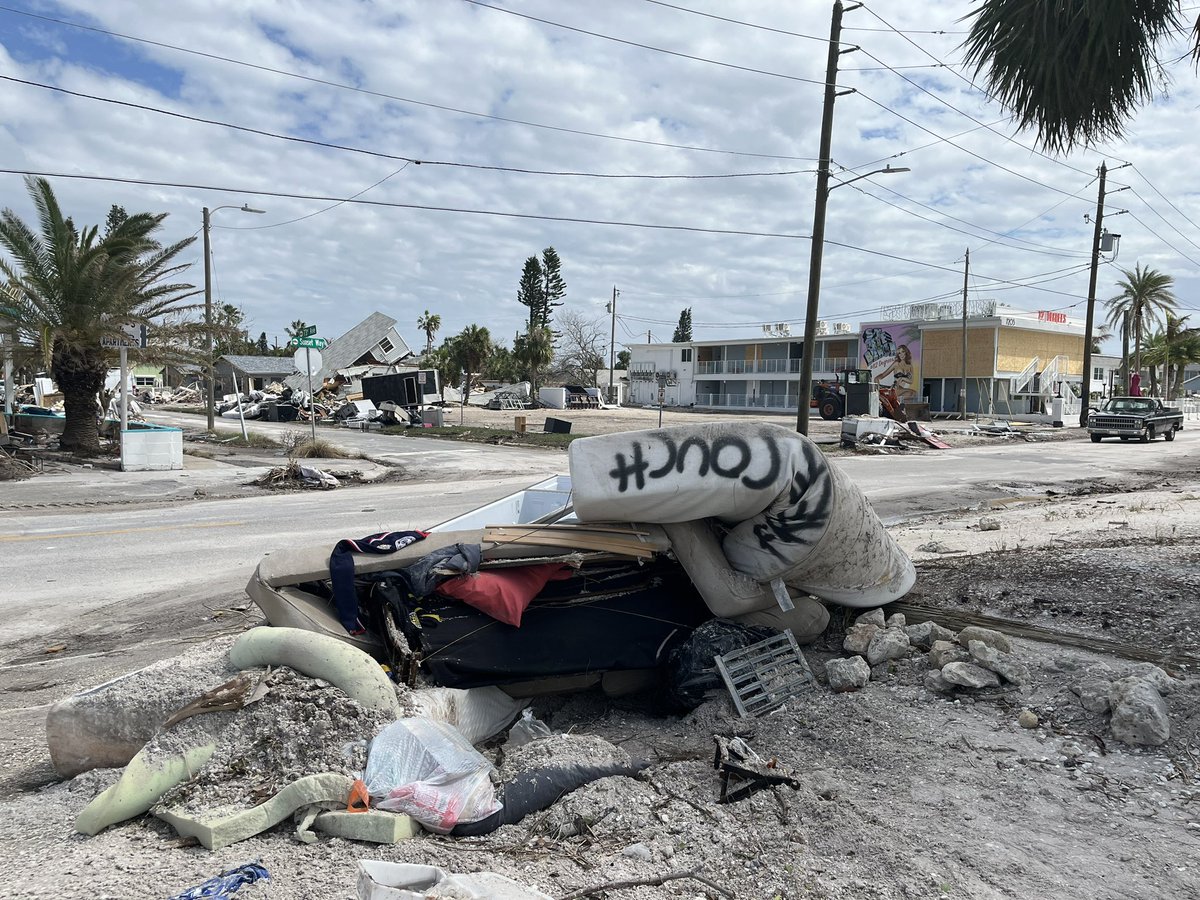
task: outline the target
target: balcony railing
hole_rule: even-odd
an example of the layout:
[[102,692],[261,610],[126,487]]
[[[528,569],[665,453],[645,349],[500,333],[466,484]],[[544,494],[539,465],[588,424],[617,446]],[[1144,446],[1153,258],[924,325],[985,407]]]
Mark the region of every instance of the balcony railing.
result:
[[[697,362],[695,370],[695,376],[770,374],[798,375],[801,370],[801,359],[764,359],[762,360],[713,360]],[[844,369],[857,367],[857,360],[853,357],[828,357],[814,359],[814,372],[833,375]]]
[[700,407],[721,408],[758,409],[779,410],[796,409],[796,401],[794,396],[773,394],[763,394],[755,395],[710,393],[708,394],[697,394],[695,404]]

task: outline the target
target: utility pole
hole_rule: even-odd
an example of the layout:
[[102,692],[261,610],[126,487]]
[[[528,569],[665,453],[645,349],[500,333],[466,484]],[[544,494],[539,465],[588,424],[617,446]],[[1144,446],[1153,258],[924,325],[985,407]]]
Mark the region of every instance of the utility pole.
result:
[[213,312],[212,307],[210,239],[210,210],[205,206],[202,211],[204,292],[205,302],[205,361],[207,430],[212,433],[215,429],[215,409]]
[[609,379],[608,402],[613,404],[617,403],[614,391],[615,349],[615,326],[617,299],[619,292],[614,284],[610,309],[611,317],[610,356]]
[[961,419],[965,422],[967,418],[967,364],[968,342],[967,322],[968,316],[967,306],[968,298],[969,265],[970,253],[968,247],[965,255],[962,300],[962,366],[958,408]]
[[[807,306],[805,319],[800,383],[798,397],[797,432],[808,435],[813,363],[815,348],[827,201],[829,192],[831,143],[835,101],[838,94],[836,87],[840,49],[840,38],[842,18],[845,10],[841,0],[834,0],[828,51],[816,190],[813,232],[811,238],[811,246]],[[857,9],[862,3],[855,3],[850,9]]]
[[1099,183],[1092,249],[1091,265],[1087,303],[1083,355],[1083,366],[1079,425],[1086,429],[1090,402],[1091,369],[1094,316],[1094,310],[1101,242],[1107,169],[1106,161],[1102,161],[1099,171]]

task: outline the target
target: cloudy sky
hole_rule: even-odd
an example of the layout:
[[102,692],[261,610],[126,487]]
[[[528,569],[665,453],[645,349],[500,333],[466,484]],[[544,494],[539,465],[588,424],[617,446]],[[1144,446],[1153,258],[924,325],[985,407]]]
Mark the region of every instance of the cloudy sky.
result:
[[[425,309],[442,316],[442,338],[474,322],[508,344],[526,316],[514,297],[524,260],[552,244],[562,258],[568,309],[608,322],[604,303],[619,288],[617,342],[669,339],[681,308],[692,307],[696,338],[753,337],[764,323],[788,322],[797,336],[803,329],[830,3],[825,0],[392,0],[312,3],[299,0],[0,0],[0,169],[49,173],[62,204],[78,223],[102,223],[109,206],[168,213],[166,239],[199,234],[203,207],[215,208],[212,234],[215,298],[243,308],[250,332],[284,340],[284,326],[301,318],[332,338],[376,309],[394,316],[413,346],[424,342],[414,323]],[[1101,268],[1099,297],[1112,296],[1118,267],[1153,266],[1174,276],[1185,313],[1200,307],[1200,167],[1196,166],[1197,78],[1187,59],[1169,66],[1167,90],[1133,120],[1126,140],[1064,157],[1047,157],[973,84],[960,62],[967,0],[872,0],[846,16],[843,40],[862,49],[842,56],[835,124],[831,156],[842,180],[892,164],[911,172],[867,177],[830,194],[820,318],[856,322],[877,318],[881,307],[960,295],[965,250],[971,249],[970,296],[1083,317],[1098,165],[1108,161],[1110,190],[1106,225],[1123,236],[1115,263]],[[32,217],[20,174],[0,174],[0,204]],[[203,280],[199,240],[188,252],[196,285]],[[243,202],[266,211],[262,216],[240,213]]]

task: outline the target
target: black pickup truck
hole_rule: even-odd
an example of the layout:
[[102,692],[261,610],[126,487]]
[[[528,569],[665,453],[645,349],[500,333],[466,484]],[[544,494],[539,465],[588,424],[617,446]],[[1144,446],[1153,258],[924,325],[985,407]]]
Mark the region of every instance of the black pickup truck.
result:
[[1113,397],[1106,401],[1102,407],[1089,411],[1087,428],[1092,442],[1098,442],[1104,437],[1116,436],[1123,441],[1136,438],[1142,442],[1148,442],[1160,434],[1168,441],[1174,440],[1175,432],[1183,429],[1183,415],[1180,410],[1164,406],[1158,399],[1146,397]]

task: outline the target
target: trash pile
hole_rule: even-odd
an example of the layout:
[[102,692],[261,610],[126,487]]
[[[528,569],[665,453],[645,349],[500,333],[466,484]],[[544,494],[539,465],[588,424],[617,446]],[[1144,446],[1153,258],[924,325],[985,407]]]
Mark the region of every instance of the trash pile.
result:
[[[872,608],[899,598],[911,588],[916,572],[854,485],[806,438],[780,426],[718,423],[580,439],[570,448],[569,502],[552,508],[528,498],[491,505],[473,526],[379,533],[323,547],[279,550],[264,558],[246,588],[271,623],[201,652],[205,660],[144,670],[55,704],[46,724],[52,759],[64,775],[101,765],[124,765],[122,776],[81,810],[75,827],[89,835],[148,812],[212,850],[279,827],[308,843],[324,835],[393,844],[429,832],[456,837],[485,835],[557,806],[576,790],[643,776],[654,761],[637,757],[593,735],[555,733],[526,709],[531,698],[596,688],[612,697],[641,692],[664,710],[686,713],[715,698],[748,719],[767,713],[816,683],[799,646],[823,633],[828,619],[825,601]],[[732,733],[716,742],[712,776],[727,803],[771,787],[798,787],[791,773]],[[403,874],[374,869],[360,875],[362,885]],[[548,811],[564,830],[585,826]]]
[[897,448],[917,444],[935,449],[947,449],[951,446],[944,442],[935,431],[923,423],[916,421],[901,423],[889,418],[850,417],[843,419],[840,444],[844,448],[872,447],[877,448]]
[[275,489],[304,488],[322,490],[330,490],[338,488],[344,480],[352,480],[360,478],[362,474],[360,470],[352,470],[335,474],[291,459],[285,464],[271,469],[252,482],[257,486]]

